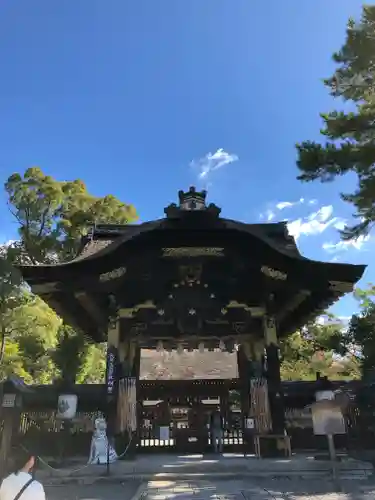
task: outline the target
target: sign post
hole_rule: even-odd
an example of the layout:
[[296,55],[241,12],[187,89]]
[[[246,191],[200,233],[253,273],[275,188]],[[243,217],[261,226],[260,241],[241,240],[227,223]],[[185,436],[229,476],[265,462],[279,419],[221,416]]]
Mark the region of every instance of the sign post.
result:
[[316,396],[317,401],[312,405],[313,430],[315,435],[325,435],[327,438],[330,460],[332,468],[332,472],[333,480],[339,490],[340,488],[337,467],[337,459],[334,441],[334,435],[343,434],[347,433],[344,419],[341,408],[338,403],[334,400],[334,394],[330,391],[322,391],[321,393],[317,393]]

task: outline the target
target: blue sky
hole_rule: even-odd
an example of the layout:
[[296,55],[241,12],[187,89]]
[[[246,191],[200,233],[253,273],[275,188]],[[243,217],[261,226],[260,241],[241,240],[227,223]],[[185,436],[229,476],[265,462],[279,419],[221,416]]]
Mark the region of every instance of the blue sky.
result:
[[[342,45],[348,16],[360,14],[361,2],[354,0],[268,0],[128,0],[88,0],[52,2],[48,0],[3,0],[0,5],[0,56],[2,75],[0,81],[0,179],[35,164],[58,179],[82,178],[95,195],[113,194],[137,207],[142,221],[160,217],[165,206],[176,198],[177,191],[192,184],[209,186],[209,199],[222,207],[224,216],[250,222],[288,219],[301,251],[308,257],[320,260],[369,263],[373,245],[372,239],[352,245],[340,244],[337,230],[351,215],[351,207],[340,201],[339,192],[353,189],[353,178],[348,177],[332,184],[301,184],[296,180],[295,143],[304,139],[319,140],[320,112],[329,110],[335,105],[320,80],[332,74],[331,54]],[[13,238],[16,226],[11,221],[2,194],[0,216],[2,239]],[[340,315],[351,315],[355,302],[345,298],[334,309]],[[375,267],[370,266],[363,283],[374,280]],[[281,209],[283,201],[291,204]]]

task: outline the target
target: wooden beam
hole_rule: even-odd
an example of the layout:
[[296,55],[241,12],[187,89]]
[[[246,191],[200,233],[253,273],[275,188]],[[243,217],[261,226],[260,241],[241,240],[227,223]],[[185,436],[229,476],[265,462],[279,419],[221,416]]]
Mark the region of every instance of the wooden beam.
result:
[[56,313],[59,316],[68,324],[74,328],[79,330],[95,341],[103,342],[105,339],[101,332],[100,327],[93,322],[92,318],[78,301],[74,297],[70,297],[70,303],[68,298],[62,297],[61,294],[57,295],[53,294],[41,295],[41,297]]
[[59,282],[48,282],[50,283],[36,284],[32,285],[31,288],[32,292],[37,295],[48,294],[52,292],[59,291],[61,290],[61,283]]
[[311,295],[311,292],[308,290],[299,290],[286,304],[282,306],[281,310],[276,314],[276,318],[277,322],[281,322],[290,314],[295,310],[303,303],[305,299]]
[[102,309],[95,299],[90,295],[85,292],[76,292],[74,295],[78,301],[95,321],[101,328],[106,328],[108,323],[108,317],[103,313]]

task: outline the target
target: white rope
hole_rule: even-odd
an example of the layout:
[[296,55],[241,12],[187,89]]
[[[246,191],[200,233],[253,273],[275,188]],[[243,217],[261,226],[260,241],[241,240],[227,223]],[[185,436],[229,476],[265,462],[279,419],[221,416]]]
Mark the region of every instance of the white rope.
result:
[[[41,456],[37,455],[36,454],[37,459],[44,465],[50,469],[56,472],[67,473],[67,472],[71,473],[75,473],[90,467],[91,466],[96,466],[99,464],[91,463],[87,464],[77,469],[70,470],[68,469],[57,469],[48,464]],[[133,435],[131,435],[129,442],[126,447],[124,452],[121,454],[117,456],[117,460],[120,459],[125,456],[128,450],[133,438]],[[33,454],[27,449],[27,448],[22,445],[20,445],[25,451],[31,455]],[[100,458],[98,454],[95,458],[96,459]],[[107,463],[103,463],[105,464],[100,464],[103,465],[107,465]],[[109,446],[109,442],[108,445],[106,446]]]

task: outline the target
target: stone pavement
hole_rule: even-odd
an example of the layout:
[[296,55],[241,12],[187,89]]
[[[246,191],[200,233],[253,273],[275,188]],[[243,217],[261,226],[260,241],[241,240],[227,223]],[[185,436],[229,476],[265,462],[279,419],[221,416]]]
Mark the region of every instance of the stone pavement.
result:
[[[224,477],[230,479],[248,477],[313,477],[332,477],[332,466],[328,460],[315,460],[309,455],[296,455],[287,459],[258,459],[253,456],[244,457],[240,455],[230,454],[219,455],[186,455],[182,456],[174,455],[166,455],[140,456],[134,461],[129,460],[119,461],[110,465],[110,477],[107,476],[106,466],[94,465],[87,466],[84,461],[72,468],[55,470],[43,465],[37,470],[37,478],[46,483],[68,483],[74,481],[88,484],[100,480],[112,482],[136,478],[142,480],[162,479],[181,480],[212,478],[220,479]],[[337,463],[337,468],[341,477],[349,477],[353,478],[366,477],[374,472],[371,463],[348,459]]]
[[134,496],[137,492],[141,483],[137,481],[128,481],[130,482],[115,484],[100,484],[80,486],[76,485],[45,486],[46,498],[49,500],[119,500],[141,500]]
[[294,479],[290,480],[274,480],[265,478],[261,480],[240,480],[154,481],[145,482],[141,487],[137,481],[128,481],[118,484],[71,485],[45,487],[48,500],[166,500],[373,500],[375,493],[375,481],[340,481],[340,489],[331,482],[322,480],[318,481],[310,480],[299,481]]
[[373,500],[375,492],[375,484],[365,484],[354,481],[341,481],[339,487],[328,481],[292,481],[266,479],[259,481],[245,480],[223,481],[199,481],[193,482],[175,481],[150,481],[147,486],[147,493],[146,500],[369,500]]

